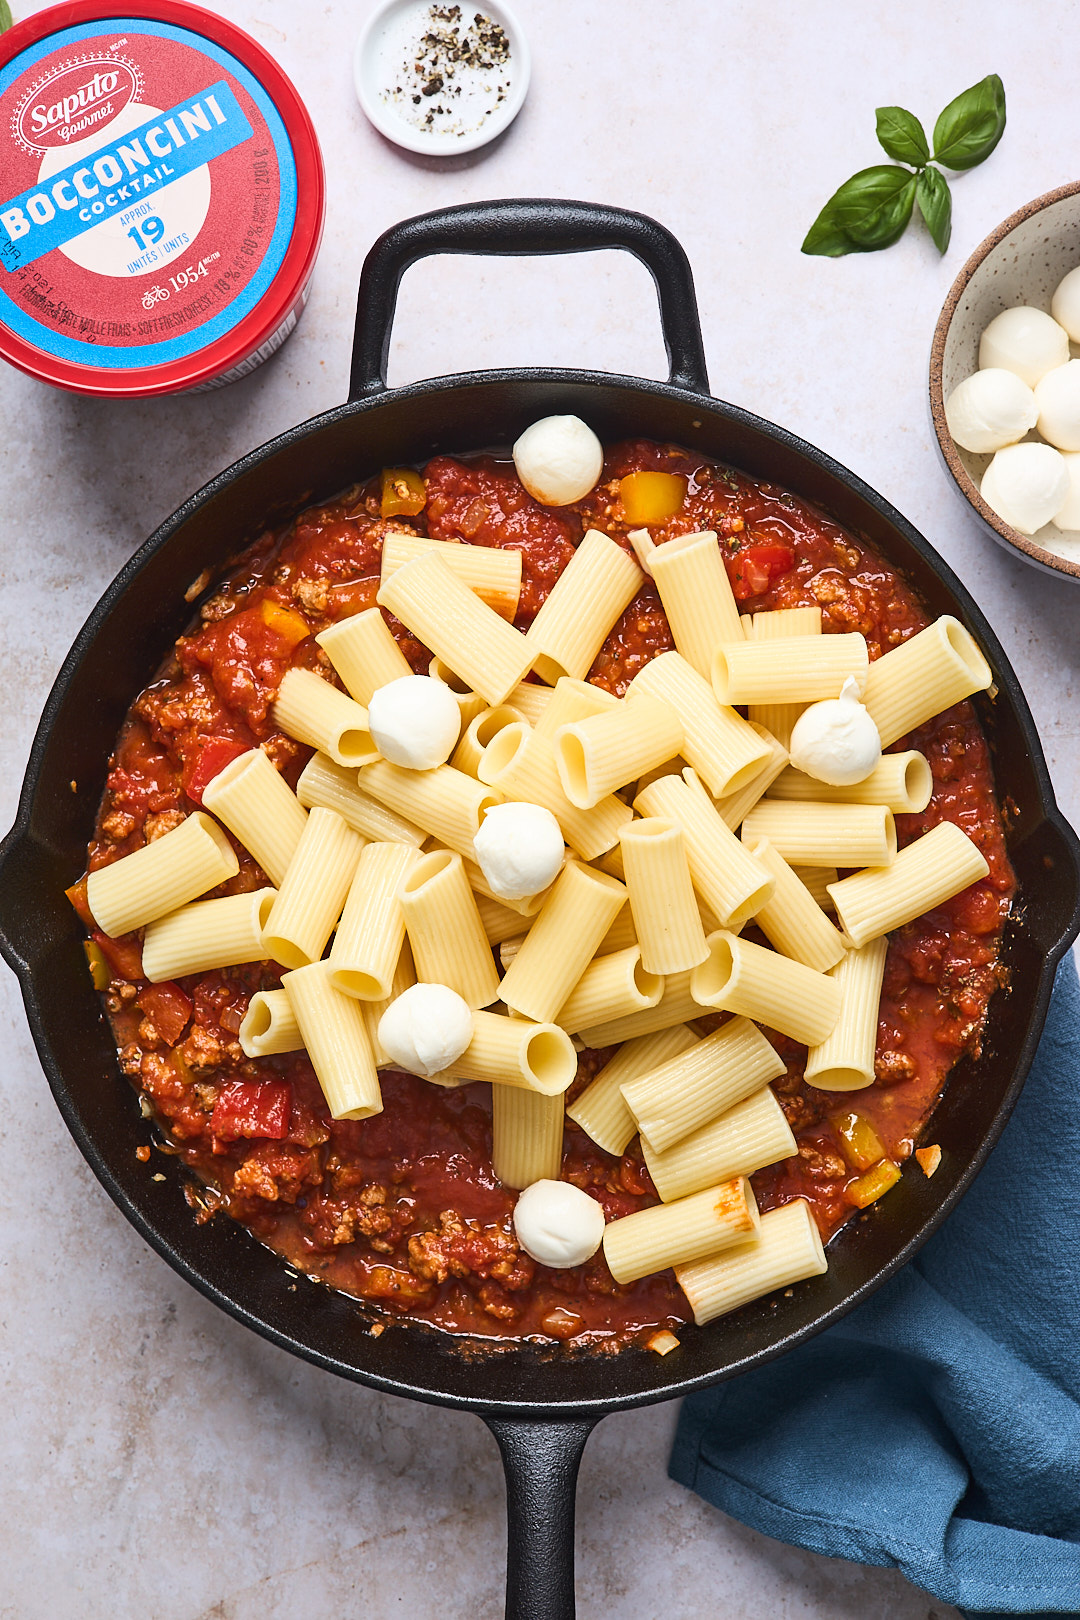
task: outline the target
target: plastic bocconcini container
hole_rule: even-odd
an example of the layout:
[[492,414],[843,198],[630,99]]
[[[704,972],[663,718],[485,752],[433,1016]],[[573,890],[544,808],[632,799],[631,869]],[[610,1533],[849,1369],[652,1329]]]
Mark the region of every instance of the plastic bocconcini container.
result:
[[76,0],[38,13],[0,37],[0,356],[36,378],[82,394],[111,398],[157,395],[219,386],[247,374],[277,349],[294,328],[305,304],[322,230],[325,190],[321,157],[312,123],[295,88],[270,56],[240,29],[183,0],[142,0],[122,9]]

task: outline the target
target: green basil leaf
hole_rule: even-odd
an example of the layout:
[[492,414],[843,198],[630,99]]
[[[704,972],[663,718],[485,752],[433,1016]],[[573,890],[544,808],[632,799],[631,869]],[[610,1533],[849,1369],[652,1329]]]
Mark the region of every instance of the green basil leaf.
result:
[[951,192],[947,181],[938,169],[928,165],[918,176],[916,194],[918,205],[923,218],[940,253],[944,254],[948,247],[951,233]]
[[911,113],[899,106],[876,108],[876,131],[879,142],[889,157],[901,162],[921,167],[928,162],[930,154],[926,136],[920,121]]
[[836,192],[828,205],[835,225],[849,237],[857,251],[876,251],[890,245],[898,239],[910,219],[915,196],[916,176],[907,169],[890,165],[881,165],[859,171]]
[[998,144],[1006,124],[1005,92],[1000,76],[993,74],[966,90],[946,107],[937,120],[934,131],[934,160],[953,171],[964,171],[975,167],[987,158]]
[[0,0],[0,33],[7,31],[13,24],[12,14],[8,0]]
[[845,233],[837,227],[830,214],[830,205],[827,204],[812,225],[801,246],[801,252],[810,255],[837,257],[857,250]]

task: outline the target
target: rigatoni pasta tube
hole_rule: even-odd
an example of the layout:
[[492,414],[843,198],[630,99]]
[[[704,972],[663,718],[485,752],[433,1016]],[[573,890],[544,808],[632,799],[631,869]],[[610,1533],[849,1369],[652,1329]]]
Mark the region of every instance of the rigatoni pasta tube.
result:
[[304,828],[307,817],[303,807],[266,754],[260,749],[254,749],[233,760],[207,784],[202,794],[203,805],[224,824],[255,859],[275,885],[280,885]]
[[683,728],[679,716],[669,704],[645,694],[638,694],[633,701],[622,701],[616,707],[558,728],[553,737],[554,754],[563,790],[572,803],[583,809],[592,808],[616,789],[678,753],[683,743]]
[[718,648],[714,658],[712,676],[714,690],[719,702],[729,704],[805,703],[838,696],[846,678],[854,677],[862,687],[870,663],[865,638],[857,633],[827,635],[808,635],[725,644]]
[[829,885],[837,881],[837,871],[835,867],[815,867],[792,864],[792,870],[800,882],[804,885],[821,908],[830,911],[835,911],[835,905],[828,890]]
[[507,725],[517,723],[528,723],[521,712],[508,703],[493,708],[485,709],[470,722],[461,737],[450,761],[453,768],[476,779],[477,769],[484,750],[497,733]]
[[586,1047],[599,1048],[657,1032],[705,1015],[708,1009],[695,1000],[691,992],[691,980],[694,969],[666,977],[663,997],[656,1006],[595,1026],[577,1031],[577,1037]]
[[768,903],[756,913],[755,921],[777,951],[819,972],[827,972],[843,959],[846,947],[841,934],[825,916],[817,901],[767,839],[761,839],[751,847],[753,855],[771,874],[776,885]]
[[288,997],[310,1060],[334,1119],[364,1119],[382,1111],[383,1103],[374,1059],[359,1002],[336,991],[330,981],[328,963],[319,961],[283,975],[282,986]]
[[482,695],[476,692],[441,659],[434,656],[429,662],[427,673],[433,678],[441,680],[450,690],[458,704],[460,715],[460,730],[463,731],[477,714],[490,706]]
[[861,699],[876,723],[883,748],[946,709],[993,683],[993,672],[971,635],[956,618],[945,615],[871,664]]
[[86,890],[88,907],[98,927],[110,938],[117,938],[173,911],[237,874],[240,864],[226,833],[204,812],[194,812],[178,826],[138,850],[88,874]]
[[331,966],[331,981],[336,989],[362,1000],[379,1000],[389,996],[405,935],[405,919],[398,894],[399,886],[412,866],[422,858],[414,847],[398,843],[369,842],[361,852],[328,959]]
[[[745,639],[759,641],[782,639],[797,635],[820,635],[822,631],[822,616],[820,607],[765,611],[754,614],[747,625]],[[806,704],[801,702],[780,704],[751,704],[748,708],[748,719],[765,727],[785,748],[789,748],[793,726]]]
[[872,1084],[875,1078],[875,1059],[879,1006],[888,940],[884,936],[848,953],[832,973],[841,990],[841,1012],[836,1026],[824,1043],[810,1049],[805,1070],[806,1083],[827,1091],[847,1091],[861,1089]]
[[645,581],[634,558],[609,537],[595,530],[588,530],[552,588],[526,633],[536,673],[553,686],[562,675],[583,680],[615,623]]
[[684,734],[680,752],[699,775],[710,793],[717,797],[733,793],[752,779],[771,756],[771,749],[734,709],[719,702],[710,684],[677,652],[664,652],[645,665],[632,680],[627,693],[650,695],[669,704],[678,714]]
[[340,621],[318,634],[315,639],[322,646],[351,697],[362,706],[368,705],[374,692],[383,685],[412,674],[412,669],[388,627],[380,608],[374,607]]
[[747,1018],[736,1017],[689,1049],[623,1086],[623,1097],[642,1134],[654,1151],[663,1152],[773,1079],[786,1072],[786,1065],[765,1037]]
[[552,688],[526,680],[519,683],[511,690],[506,701],[520,712],[525,719],[533,726],[539,726],[553,696]]
[[603,689],[587,681],[564,676],[560,678],[549,694],[549,700],[536,724],[537,732],[551,740],[561,727],[619,707],[620,699]]
[[501,802],[502,795],[448,764],[429,770],[417,771],[381,760],[364,768],[359,775],[360,789],[402,816],[425,829],[442,843],[466,858],[474,857],[473,842],[487,808]]
[[513,801],[539,804],[556,816],[568,845],[588,861],[608,851],[617,843],[620,827],[633,818],[631,808],[612,794],[590,809],[580,809],[567,798],[559,776],[551,740],[521,723],[502,728],[487,746],[478,766],[479,778]]
[[713,654],[722,642],[741,639],[743,633],[738,609],[714,531],[705,531],[668,540],[651,551],[647,565],[657,586],[677,651],[705,679],[710,680]]
[[661,777],[636,796],[634,803],[642,816],[667,818],[681,827],[693,886],[723,925],[737,930],[769,900],[775,881],[728,827],[692,770],[687,769],[681,777]]
[[676,1277],[693,1310],[695,1321],[699,1327],[760,1297],[827,1271],[827,1262],[814,1218],[806,1201],[801,1198],[763,1215],[757,1236],[714,1256],[676,1267]]
[[271,709],[272,722],[288,736],[305,743],[328,755],[340,766],[358,767],[379,759],[379,752],[369,732],[367,709],[310,670],[294,668],[286,671]]
[[767,791],[770,799],[787,801],[819,801],[884,805],[894,813],[919,813],[928,806],[933,790],[933,776],[928,760],[918,751],[910,750],[901,753],[885,754],[871,773],[860,782],[846,786],[836,786],[819,781],[791,767],[781,772]]
[[708,936],[709,956],[693,973],[691,982],[694,997],[705,1005],[734,1012],[763,1023],[808,1046],[820,1044],[831,1032],[839,1019],[841,1000],[839,987],[834,980],[776,952],[751,943],[723,930]]
[[698,1037],[686,1025],[680,1024],[665,1030],[626,1041],[590,1084],[567,1109],[567,1114],[604,1150],[620,1157],[637,1131],[637,1124],[622,1095],[621,1086],[649,1072],[698,1044]]
[[704,960],[708,952],[690,874],[683,832],[674,820],[652,817],[632,821],[620,833],[629,900],[644,967],[649,972],[666,975],[684,971]]
[[703,1259],[757,1234],[761,1219],[752,1189],[746,1177],[737,1177],[677,1202],[655,1206],[609,1222],[604,1228],[603,1245],[605,1258],[614,1280],[623,1285],[667,1268]]
[[771,733],[756,721],[750,721],[751,728],[769,749],[769,756],[750,779],[739,789],[716,800],[716,809],[732,832],[738,830],[749,811],[760,801],[788,763],[789,758],[788,749]]
[[273,888],[264,889],[187,905],[147,925],[142,951],[143,975],[153,984],[196,973],[263,960],[267,956],[263,932],[277,893]]
[[429,553],[402,567],[382,583],[376,600],[394,614],[490,706],[500,705],[532,666],[534,650],[525,637],[477,597],[435,553]]
[[563,1094],[549,1096],[533,1090],[503,1083],[494,1083],[492,1087],[492,1163],[495,1173],[505,1185],[521,1190],[540,1179],[559,1179],[562,1161],[564,1117]]
[[315,753],[298,781],[297,796],[301,806],[331,808],[354,830],[376,842],[397,842],[419,848],[429,836],[428,830],[415,825],[357,787],[357,771],[340,767],[325,754]]
[[439,541],[412,534],[390,532],[384,537],[381,561],[381,580],[385,581],[402,566],[430,553],[437,555],[464,585],[504,619],[512,621],[517,611],[521,588],[522,556],[520,551],[496,546],[480,546],[454,541]]
[[335,811],[317,807],[309,812],[306,826],[263,930],[267,954],[286,967],[298,968],[319,959],[342,910],[364,841]]
[[416,982],[416,974],[409,942],[406,937],[398,960],[390,995],[377,1001],[362,1001],[358,1003],[362,1012],[366,1031],[378,1067],[392,1066],[392,1060],[382,1047],[378,1037],[379,1022],[388,1005]]
[[797,1144],[782,1108],[768,1085],[686,1137],[662,1154],[652,1149],[646,1140],[642,1140],[642,1154],[659,1196],[666,1204],[740,1175],[750,1175],[765,1166],[782,1161],[796,1152]]
[[[530,920],[511,907],[492,897],[476,891],[475,885],[470,884],[474,891],[474,898],[479,916],[489,944],[495,946],[524,933],[529,928]],[[467,876],[471,869],[467,866]]]
[[470,1043],[456,1063],[432,1078],[490,1082],[521,1087],[549,1096],[560,1095],[568,1089],[576,1074],[577,1056],[572,1040],[566,1031],[551,1023],[535,1023],[528,1020],[480,1011],[474,1014],[473,1035]]
[[398,891],[419,982],[443,984],[456,991],[474,1010],[489,1005],[499,997],[499,978],[460,856],[446,851],[433,851],[416,862],[403,878]]
[[657,1005],[663,992],[664,976],[646,971],[642,963],[640,948],[636,944],[623,950],[594,958],[585,970],[558,1013],[555,1022],[564,1029],[571,1032]]
[[539,1023],[552,1022],[583,973],[626,898],[626,888],[614,878],[571,860],[556,880],[521,949],[497,991],[508,1006]]
[[[601,957],[628,949],[638,943],[632,915],[628,904],[622,908],[597,949],[597,956]],[[610,875],[619,876],[618,872]]]
[[861,872],[828,885],[841,923],[856,948],[913,920],[987,875],[990,867],[978,847],[955,823],[943,821],[902,850],[890,866]]
[[238,1040],[246,1056],[252,1058],[303,1049],[303,1039],[286,990],[258,991],[252,996],[238,1033]]
[[897,848],[895,824],[891,811],[884,805],[810,801],[800,802],[766,800],[758,803],[742,822],[742,841],[752,847],[765,837],[789,864],[859,867],[864,866],[885,867],[895,860]]

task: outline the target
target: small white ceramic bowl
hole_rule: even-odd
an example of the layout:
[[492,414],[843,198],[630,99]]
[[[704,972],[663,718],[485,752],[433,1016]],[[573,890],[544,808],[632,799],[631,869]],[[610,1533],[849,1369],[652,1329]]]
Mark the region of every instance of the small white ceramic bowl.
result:
[[[510,45],[506,64],[486,69],[458,67],[453,80],[418,104],[412,98],[423,94],[422,81],[409,72],[407,42],[419,37],[420,29],[432,12],[449,10],[446,0],[440,0],[433,8],[432,0],[385,0],[373,10],[356,44],[353,67],[356,92],[365,115],[380,132],[397,145],[417,153],[441,157],[461,155],[482,147],[504,131],[519,113],[527,93],[531,72],[531,58],[524,32],[509,8],[496,0],[473,0],[460,6],[462,24],[469,26],[477,13],[503,29]],[[417,116],[432,113],[439,107],[448,109],[427,128],[417,122]]]
[[[930,402],[934,428],[944,461],[959,490],[995,539],[1041,569],[1080,581],[1080,532],[1060,529],[1050,522],[1031,537],[1019,533],[992,511],[979,495],[979,484],[992,456],[963,450],[952,439],[945,420],[944,402],[962,380],[978,369],[979,338],[990,321],[1004,309],[1027,304],[1049,312],[1052,294],[1064,276],[1080,264],[1080,181],[1040,196],[1010,216],[978,246],[958,275],[945,302],[935,330],[930,363]],[[1080,347],[1072,344],[1071,355],[1080,356]]]

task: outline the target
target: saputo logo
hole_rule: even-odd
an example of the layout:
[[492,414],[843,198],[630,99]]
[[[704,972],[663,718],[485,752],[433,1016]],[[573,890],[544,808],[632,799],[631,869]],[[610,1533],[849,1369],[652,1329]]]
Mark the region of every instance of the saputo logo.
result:
[[132,62],[109,54],[65,60],[32,85],[19,102],[12,117],[13,135],[27,152],[41,152],[82,140],[108,125],[129,102],[137,98],[141,88],[141,74]]

